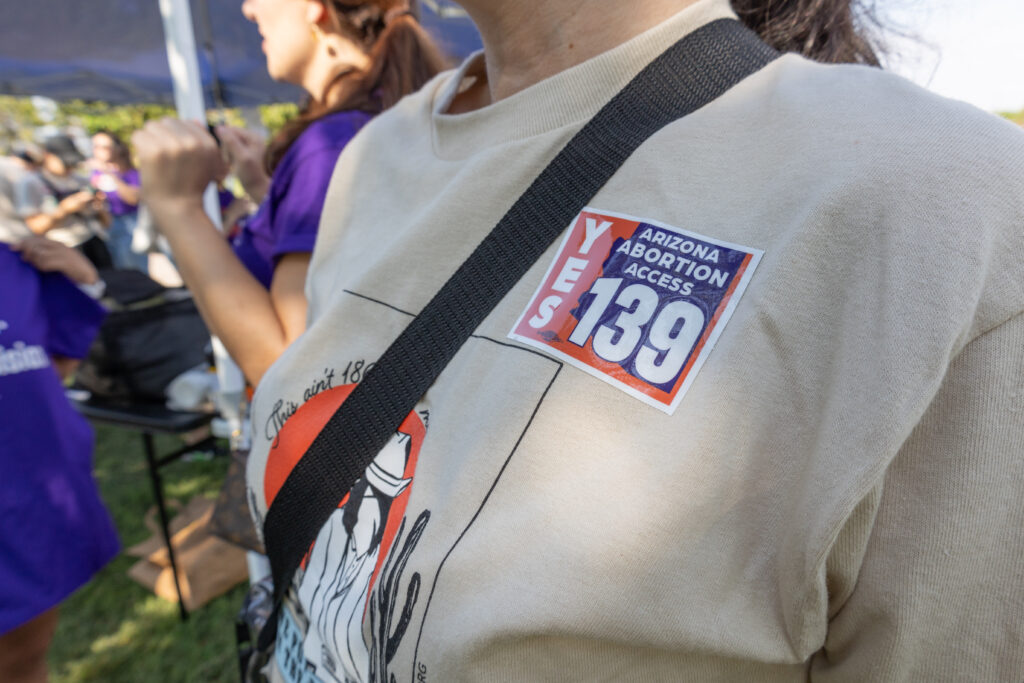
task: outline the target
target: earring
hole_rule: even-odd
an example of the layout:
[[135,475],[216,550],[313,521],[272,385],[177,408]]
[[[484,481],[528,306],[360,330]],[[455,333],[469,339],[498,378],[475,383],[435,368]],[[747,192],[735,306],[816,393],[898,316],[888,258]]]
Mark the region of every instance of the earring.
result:
[[[321,38],[323,35],[323,31],[315,24],[311,26],[311,34],[315,43],[318,45],[321,43]],[[334,57],[337,55],[335,48],[328,43],[326,50],[329,56]]]

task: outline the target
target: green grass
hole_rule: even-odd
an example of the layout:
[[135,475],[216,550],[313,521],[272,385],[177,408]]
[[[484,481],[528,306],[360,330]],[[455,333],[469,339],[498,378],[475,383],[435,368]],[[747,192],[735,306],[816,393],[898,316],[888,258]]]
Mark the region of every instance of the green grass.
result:
[[[121,554],[61,606],[59,626],[48,656],[53,683],[160,681],[164,683],[203,681],[236,682],[238,678],[234,644],[234,618],[245,591],[244,583],[190,615],[188,622],[180,622],[177,605],[158,598],[127,577],[126,571],[137,559]],[[155,503],[138,433],[101,426],[96,429],[95,473],[104,499],[114,519],[123,548],[139,542],[151,535],[144,522],[145,512]],[[166,497],[185,503],[195,495],[216,496],[227,467],[227,457],[207,462],[177,462],[161,469]],[[168,436],[157,440],[158,452],[166,452],[180,442]]]

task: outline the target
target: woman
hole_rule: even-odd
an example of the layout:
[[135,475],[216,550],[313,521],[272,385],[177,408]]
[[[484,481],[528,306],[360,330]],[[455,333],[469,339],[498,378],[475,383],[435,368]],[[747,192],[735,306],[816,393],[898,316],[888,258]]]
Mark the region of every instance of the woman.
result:
[[105,315],[104,309],[82,290],[102,286],[95,268],[78,251],[44,237],[33,236],[12,247],[0,243],[0,324],[0,443],[0,476],[4,482],[0,494],[0,679],[8,683],[44,683],[47,679],[46,654],[58,622],[58,604],[85,583],[118,553],[118,543],[112,522],[100,498],[92,474],[93,433],[87,421],[68,404],[61,381],[85,355]]
[[323,527],[282,608],[270,676],[305,667],[324,680],[481,681],[508,680],[766,681],[1023,680],[1022,609],[1024,396],[1024,138],[1014,126],[876,69],[863,6],[846,0],[635,0],[463,0],[483,36],[484,50],[381,117],[343,155],[332,179],[309,278],[310,318],[307,330],[264,377],[253,402],[254,437],[248,472],[252,503],[261,519],[326,419],[567,141],[642,68],[671,45],[717,19],[739,17],[786,54],[643,144],[466,342],[374,462]]
[[122,269],[135,269],[148,273],[148,254],[132,252],[132,238],[137,225],[140,195],[138,171],[132,165],[129,149],[119,137],[109,131],[101,130],[92,136],[93,157],[90,183],[106,200],[111,219],[108,233],[107,246],[115,267]]
[[169,242],[177,264],[204,317],[254,386],[267,368],[305,328],[306,302],[303,290],[326,189],[339,152],[370,119],[422,85],[442,67],[440,56],[405,4],[389,0],[355,2],[339,0],[245,0],[242,12],[259,27],[271,77],[301,86],[311,97],[303,115],[283,129],[266,149],[264,168],[258,162],[264,146],[248,133],[224,127],[217,129],[225,154],[251,197],[262,205],[230,246],[223,240],[203,211],[202,194],[206,186],[224,173],[216,143],[201,124],[170,119],[150,123],[134,135],[146,204]]

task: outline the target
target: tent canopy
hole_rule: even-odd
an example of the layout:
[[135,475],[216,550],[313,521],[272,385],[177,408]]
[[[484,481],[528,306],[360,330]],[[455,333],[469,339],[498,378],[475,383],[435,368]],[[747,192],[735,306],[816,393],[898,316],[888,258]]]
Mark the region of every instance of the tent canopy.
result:
[[[0,2],[0,94],[38,95],[59,99],[99,100],[117,104],[151,102],[173,104],[173,95],[158,0],[94,0],[70,2],[66,0],[17,0]],[[272,81],[267,74],[257,30],[240,13],[241,0],[190,0],[201,74],[207,106],[246,106],[299,99],[298,88]],[[462,10],[448,0],[423,0],[420,7],[422,23],[452,57],[463,57],[481,46],[475,28]]]

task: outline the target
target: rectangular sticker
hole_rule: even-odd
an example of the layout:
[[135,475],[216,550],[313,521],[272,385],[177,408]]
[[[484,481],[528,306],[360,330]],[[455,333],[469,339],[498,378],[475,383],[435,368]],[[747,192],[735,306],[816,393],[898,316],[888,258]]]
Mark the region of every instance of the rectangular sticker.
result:
[[655,407],[672,415],[719,337],[764,252],[652,221],[585,208],[573,222],[537,291],[509,334],[510,338],[549,353]]

